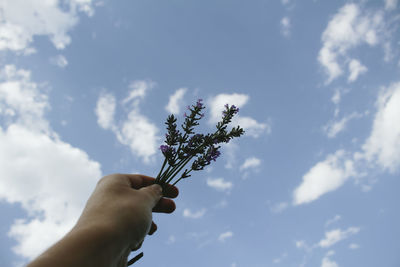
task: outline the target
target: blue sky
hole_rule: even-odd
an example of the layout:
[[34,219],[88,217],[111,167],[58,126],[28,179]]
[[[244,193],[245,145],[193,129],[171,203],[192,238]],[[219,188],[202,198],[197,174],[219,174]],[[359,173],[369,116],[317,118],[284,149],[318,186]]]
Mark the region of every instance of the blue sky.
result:
[[204,171],[196,173],[179,184],[180,192],[175,213],[171,215],[154,214],[160,229],[142,246],[145,256],[136,266],[317,266],[326,267],[349,266],[400,266],[398,195],[400,160],[400,14],[397,0],[367,1],[300,1],[292,0],[270,1],[178,1],[13,0],[0,2],[0,231],[0,266],[20,266],[33,258],[68,231],[73,226],[98,179],[109,173],[141,173],[152,176],[157,175],[163,159],[158,147],[163,143],[164,122],[168,114],[175,113],[181,121],[186,106],[203,97],[207,110],[200,131],[211,132],[225,102],[241,107],[239,115],[233,123],[246,129],[246,135],[224,147],[221,158]]

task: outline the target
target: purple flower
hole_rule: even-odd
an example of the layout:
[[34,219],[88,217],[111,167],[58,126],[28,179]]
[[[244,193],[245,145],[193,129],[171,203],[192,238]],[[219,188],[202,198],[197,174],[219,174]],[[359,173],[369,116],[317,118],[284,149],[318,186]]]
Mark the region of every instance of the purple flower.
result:
[[160,149],[164,155],[166,153],[172,148],[167,145],[161,145],[160,148]]
[[235,115],[236,114],[239,112],[239,108],[238,108],[234,105],[231,106],[231,107]]
[[196,103],[197,108],[202,108],[203,106],[203,102],[202,104],[203,99],[198,99],[198,101]]
[[217,158],[221,155],[220,151],[219,151],[213,147],[211,147],[207,153],[207,155],[206,159],[209,163],[211,160],[216,161]]
[[230,107],[228,106],[230,105],[226,104],[223,106],[228,109]]

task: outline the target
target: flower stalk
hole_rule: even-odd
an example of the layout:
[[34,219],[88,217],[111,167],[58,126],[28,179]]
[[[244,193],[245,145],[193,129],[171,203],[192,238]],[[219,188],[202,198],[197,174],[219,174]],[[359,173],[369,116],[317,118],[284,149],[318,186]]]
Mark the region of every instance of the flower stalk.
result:
[[[206,134],[198,134],[194,132],[194,128],[199,125],[199,121],[204,117],[204,111],[205,107],[201,98],[193,105],[187,107],[189,114],[184,114],[185,120],[181,126],[182,132],[177,129],[177,119],[173,114],[169,115],[166,121],[167,129],[167,133],[165,136],[165,144],[161,145],[160,149],[165,158],[162,166],[156,178],[156,183],[164,187],[168,184],[175,184],[181,180],[190,177],[192,171],[198,171],[209,165],[221,155],[219,143],[227,143],[232,139],[240,136],[244,134],[244,130],[239,126],[235,127],[228,131],[227,127],[239,110],[235,105],[225,105],[225,109],[222,113],[222,117],[221,121],[217,123],[215,132]],[[192,160],[191,167],[184,170],[182,169]],[[174,181],[179,173],[180,177]]]

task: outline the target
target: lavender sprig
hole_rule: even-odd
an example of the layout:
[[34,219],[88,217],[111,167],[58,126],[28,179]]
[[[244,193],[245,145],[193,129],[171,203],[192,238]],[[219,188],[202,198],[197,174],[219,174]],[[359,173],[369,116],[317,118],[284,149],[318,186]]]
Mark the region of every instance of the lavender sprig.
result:
[[[194,133],[194,128],[199,125],[199,121],[204,117],[204,111],[205,107],[201,98],[193,105],[187,107],[190,114],[184,113],[185,120],[181,126],[182,132],[177,129],[176,119],[174,115],[169,115],[166,122],[167,130],[165,144],[160,146],[160,149],[165,158],[162,166],[156,179],[156,183],[164,186],[173,182],[173,186],[182,179],[190,177],[192,171],[198,171],[209,165],[218,158],[222,153],[218,150],[222,147],[218,144],[227,143],[232,139],[240,136],[244,134],[244,130],[239,126],[235,127],[228,131],[227,127],[239,110],[235,105],[225,105],[225,109],[222,113],[222,117],[221,121],[217,123],[215,132],[206,134],[207,135]],[[191,166],[183,171],[184,167],[193,159]],[[175,177],[181,173],[180,177],[174,181]]]

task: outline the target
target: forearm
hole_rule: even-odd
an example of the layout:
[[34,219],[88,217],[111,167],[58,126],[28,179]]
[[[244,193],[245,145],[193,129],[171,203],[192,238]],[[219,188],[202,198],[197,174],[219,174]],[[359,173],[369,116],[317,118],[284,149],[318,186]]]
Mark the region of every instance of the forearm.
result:
[[72,230],[62,239],[47,250],[35,260],[26,267],[52,267],[56,266],[61,267],[93,267],[116,267],[123,266],[120,261],[125,258],[123,254],[129,254],[129,250],[127,251],[122,242],[115,237],[114,233],[105,227],[98,226],[92,227],[76,227]]

